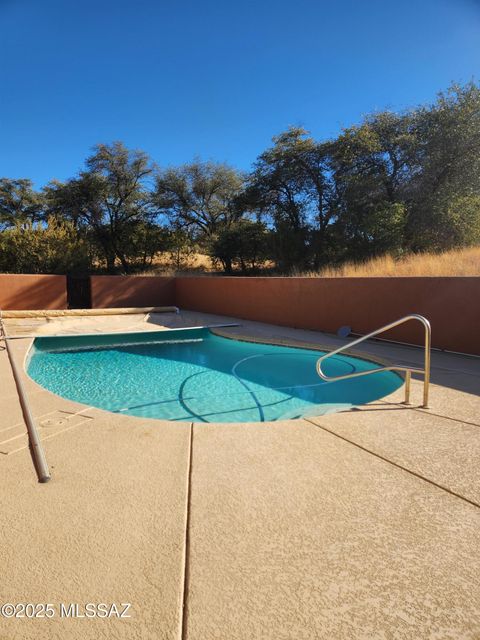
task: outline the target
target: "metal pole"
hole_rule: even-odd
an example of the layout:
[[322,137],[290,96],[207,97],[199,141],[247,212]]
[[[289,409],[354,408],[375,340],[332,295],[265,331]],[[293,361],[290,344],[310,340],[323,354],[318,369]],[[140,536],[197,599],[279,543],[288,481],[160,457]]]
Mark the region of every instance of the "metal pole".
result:
[[411,376],[411,372],[412,371],[408,370],[405,373],[405,397],[404,404],[409,406],[410,402],[410,396]]
[[429,393],[430,374],[431,360],[431,326],[428,320],[424,318],[425,332],[425,349],[424,372],[424,380],[423,403],[423,408],[428,409]]
[[21,375],[10,348],[9,341],[0,315],[0,337],[4,340],[7,352],[15,382],[24,419],[28,433],[31,452],[39,482],[44,483],[48,482],[51,478],[43,447],[40,440],[34,419],[29,407],[24,387],[21,379]]

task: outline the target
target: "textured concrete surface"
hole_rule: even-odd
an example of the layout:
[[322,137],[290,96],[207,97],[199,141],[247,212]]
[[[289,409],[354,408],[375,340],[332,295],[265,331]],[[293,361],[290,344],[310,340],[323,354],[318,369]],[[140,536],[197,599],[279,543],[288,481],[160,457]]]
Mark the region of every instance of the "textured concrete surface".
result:
[[[138,638],[151,640],[178,638],[182,606],[187,483],[190,445],[190,426],[149,420],[131,420],[64,400],[38,388],[28,396],[38,423],[47,423],[40,430],[52,476],[48,484],[37,484],[16,397],[12,392],[13,387],[5,351],[0,351],[1,382],[9,391],[0,404],[0,442],[20,433],[20,438],[0,446],[1,503],[0,550],[0,603],[53,603],[58,614],[52,619],[6,619],[0,616],[0,638],[4,640]],[[132,603],[130,619],[71,619],[59,617],[60,603],[101,603]],[[14,341],[15,357],[22,358],[22,341]],[[72,418],[60,420],[60,411],[69,411]],[[86,420],[79,420],[77,412],[83,410]],[[30,380],[27,387],[38,386]],[[12,447],[13,442],[24,448]]]
[[271,426],[252,425],[247,428],[202,425],[194,426],[187,638],[268,638],[274,640],[405,638],[478,638],[480,634],[480,556],[480,510],[304,422]]
[[[53,475],[49,484],[37,485],[15,387],[4,350],[0,350],[0,463],[2,520],[0,527],[0,602],[38,602],[65,603],[132,602],[131,619],[0,619],[0,640],[113,638],[214,640],[407,639],[479,639],[480,635],[480,477],[480,360],[433,352],[431,409],[404,408],[402,388],[387,398],[354,411],[304,420],[264,424],[190,425],[115,415],[56,397],[23,376]],[[234,322],[234,318],[184,312],[180,313],[99,318],[13,319],[5,321],[10,335],[153,330]],[[222,330],[233,334],[334,348],[343,342],[332,336],[245,321],[242,326]],[[361,348],[369,355],[415,366],[421,363],[421,350],[374,342]],[[11,341],[17,362],[22,362],[31,340]],[[421,403],[421,381],[412,381],[412,402]]]
[[[405,467],[475,502],[480,505],[480,472],[477,467],[480,456],[480,424],[465,423],[455,419],[430,415],[425,411],[416,411],[394,404],[379,403],[356,412],[354,421],[350,413],[340,413],[333,416],[314,417],[309,419],[314,423],[400,465]],[[477,411],[480,404],[476,399]],[[474,402],[470,400],[472,411]]]

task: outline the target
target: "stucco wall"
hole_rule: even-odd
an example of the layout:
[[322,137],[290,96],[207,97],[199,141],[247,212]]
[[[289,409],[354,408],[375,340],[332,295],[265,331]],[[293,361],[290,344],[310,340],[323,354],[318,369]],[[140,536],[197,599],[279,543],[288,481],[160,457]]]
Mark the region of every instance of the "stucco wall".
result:
[[175,305],[175,289],[174,278],[165,277],[133,276],[91,276],[91,290],[92,308],[138,307],[170,305]]
[[[418,313],[427,317],[432,323],[433,346],[461,352],[480,354],[480,277],[423,278],[235,278],[182,277],[176,279],[176,304],[181,308],[214,313],[298,328],[320,330],[334,333],[341,325],[350,325],[354,332],[366,333],[410,313]],[[412,343],[421,343],[423,335],[421,326],[416,322],[398,328],[384,336]]]
[[[402,316],[413,312],[425,315],[432,323],[433,345],[440,348],[480,355],[480,277],[426,278],[266,278],[218,277],[184,277],[92,276],[92,308],[176,305],[184,309],[195,310],[299,328],[321,330],[334,333],[341,325],[349,325],[356,333],[366,333]],[[40,309],[67,309],[66,277],[58,275],[32,275],[0,274],[0,309],[11,310]],[[388,337],[408,342],[422,343],[422,328],[413,323],[396,329]]]
[[0,274],[0,309],[9,310],[50,309],[67,309],[67,302],[66,276],[60,275],[34,275],[12,274]]

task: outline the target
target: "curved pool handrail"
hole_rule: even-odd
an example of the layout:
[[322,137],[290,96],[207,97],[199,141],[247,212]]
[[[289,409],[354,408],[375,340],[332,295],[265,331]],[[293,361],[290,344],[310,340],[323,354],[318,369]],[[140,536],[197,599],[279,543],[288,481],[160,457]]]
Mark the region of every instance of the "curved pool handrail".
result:
[[[411,372],[422,373],[424,377],[423,402],[422,408],[428,408],[430,373],[431,349],[431,326],[429,321],[425,317],[418,314],[410,314],[399,319],[372,332],[346,344],[333,351],[327,353],[318,359],[316,365],[316,369],[319,376],[324,380],[328,382],[333,382],[346,379],[363,376],[386,371],[405,371],[405,404],[409,404],[410,396],[410,390]],[[382,333],[411,320],[417,321],[423,324],[425,331],[424,356],[424,368],[407,367],[396,365],[387,366],[339,376],[327,376],[322,370],[322,363],[329,358],[355,346]]]

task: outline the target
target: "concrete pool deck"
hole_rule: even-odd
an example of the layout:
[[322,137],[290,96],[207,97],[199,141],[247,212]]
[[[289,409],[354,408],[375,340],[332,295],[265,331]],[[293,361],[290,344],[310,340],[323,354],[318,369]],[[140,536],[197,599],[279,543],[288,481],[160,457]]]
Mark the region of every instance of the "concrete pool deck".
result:
[[[116,415],[59,398],[23,376],[53,477],[47,485],[38,484],[29,451],[16,391],[5,351],[1,349],[0,446],[1,502],[0,551],[0,603],[53,603],[56,614],[52,619],[0,619],[0,639],[174,639],[207,640],[416,639],[480,639],[480,359],[432,351],[431,410],[420,409],[422,381],[412,379],[412,409],[401,405],[403,388],[385,399],[352,411],[303,420],[228,425],[177,423]],[[230,334],[335,347],[344,342],[330,335],[191,312],[176,314],[74,318],[4,320],[9,335],[132,331],[238,322],[243,326],[228,328]],[[131,603],[130,618],[60,618],[60,603],[101,603]],[[422,350],[383,343],[362,344],[362,351],[401,364],[420,365]],[[21,364],[32,340],[11,340],[16,360]]]

